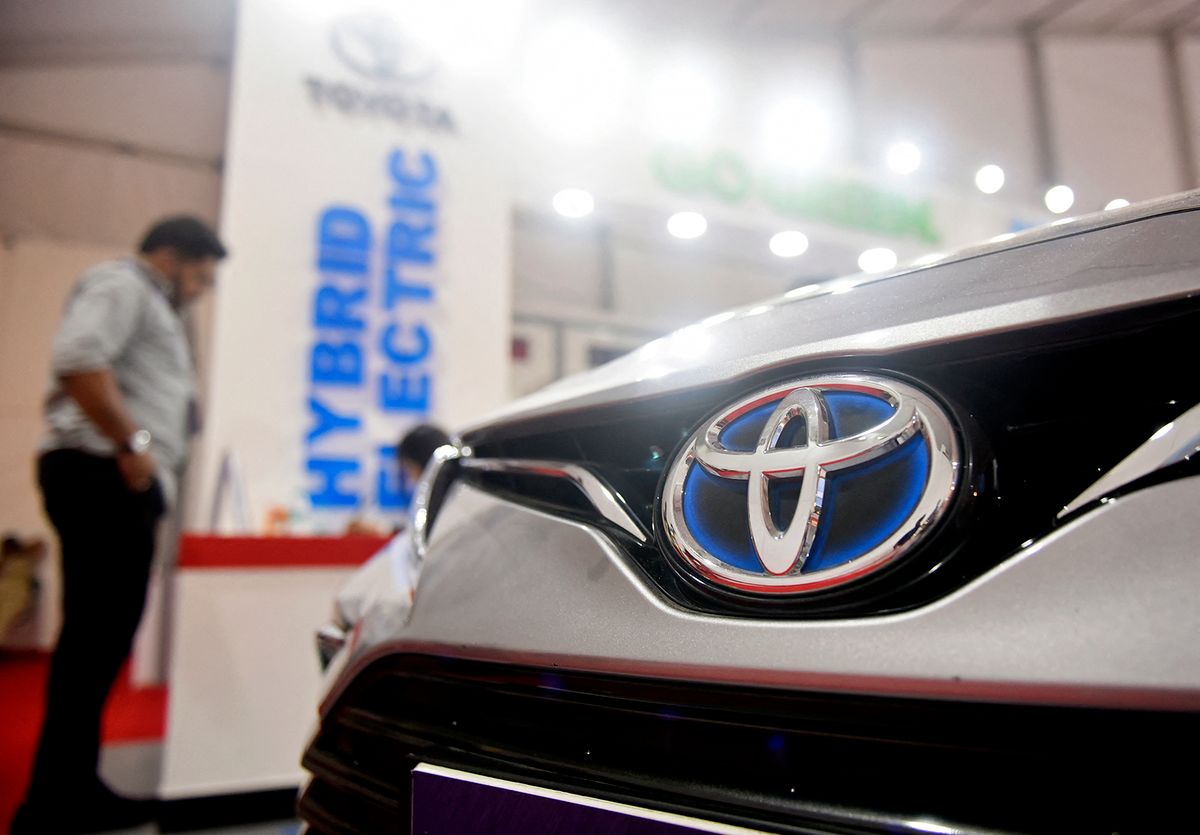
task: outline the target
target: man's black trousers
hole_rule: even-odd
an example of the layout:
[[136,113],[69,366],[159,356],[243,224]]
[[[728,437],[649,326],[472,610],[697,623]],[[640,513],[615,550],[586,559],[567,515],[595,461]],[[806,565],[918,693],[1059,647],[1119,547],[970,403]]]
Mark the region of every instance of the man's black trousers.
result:
[[85,796],[97,786],[101,715],[110,690],[129,651],[144,608],[158,521],[164,511],[163,493],[157,482],[148,492],[134,493],[123,483],[116,460],[73,450],[45,452],[38,461],[38,476],[46,512],[59,536],[62,574],[62,627],[51,662],[46,701],[46,712],[28,795],[29,802]]

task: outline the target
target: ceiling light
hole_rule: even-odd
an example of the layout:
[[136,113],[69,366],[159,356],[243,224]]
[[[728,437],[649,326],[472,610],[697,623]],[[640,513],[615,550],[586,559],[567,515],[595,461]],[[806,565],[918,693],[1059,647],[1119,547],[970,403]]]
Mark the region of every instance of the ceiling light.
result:
[[906,175],[913,173],[919,168],[921,161],[921,152],[915,144],[907,141],[894,143],[888,148],[886,156],[888,166],[895,174]]
[[1044,200],[1048,210],[1056,214],[1060,214],[1069,210],[1074,203],[1075,197],[1072,189],[1064,185],[1055,185],[1046,192]]
[[777,256],[784,258],[796,257],[806,252],[809,247],[809,239],[801,232],[793,230],[788,230],[777,233],[770,239],[769,244],[770,251]]
[[553,198],[553,207],[560,215],[570,218],[581,218],[591,214],[594,209],[594,198],[588,191],[577,188],[567,188],[556,193]]
[[994,194],[1002,188],[1005,182],[1005,172],[1000,166],[993,164],[983,165],[975,174],[975,183],[978,189],[986,194]]
[[680,239],[694,239],[703,235],[707,228],[707,222],[704,216],[694,211],[683,211],[672,215],[667,222],[667,227],[670,234]]
[[1105,205],[1105,210],[1114,210],[1130,206],[1130,201],[1123,198],[1118,198],[1110,201]]

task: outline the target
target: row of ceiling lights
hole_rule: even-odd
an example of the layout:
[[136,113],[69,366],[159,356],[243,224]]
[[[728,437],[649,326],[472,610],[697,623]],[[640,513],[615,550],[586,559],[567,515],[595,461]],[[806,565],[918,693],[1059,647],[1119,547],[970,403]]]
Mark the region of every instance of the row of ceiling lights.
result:
[[[559,214],[569,218],[582,218],[594,211],[594,198],[589,192],[578,188],[569,188],[556,193],[552,204]],[[922,158],[920,149],[910,141],[893,143],[887,150],[886,159],[889,168],[898,175],[904,176],[914,173],[920,166]],[[674,237],[686,240],[698,238],[707,231],[707,219],[696,211],[682,211],[669,216],[666,229]],[[809,244],[808,237],[798,230],[786,230],[775,234],[769,241],[769,250],[781,258],[797,257],[807,251]],[[885,271],[896,265],[897,257],[893,250],[882,247],[865,250],[858,259],[859,268],[867,272]],[[1005,172],[998,164],[985,164],[975,174],[975,185],[984,194],[995,194],[1003,188],[1005,181]],[[1044,196],[1045,207],[1054,214],[1066,213],[1074,204],[1074,191],[1068,186],[1060,184],[1049,188]],[[1118,198],[1108,202],[1104,208],[1110,210],[1129,206],[1129,200]]]
[[[551,203],[558,214],[573,219],[585,218],[595,210],[595,200],[591,193],[581,188],[567,188],[556,192]],[[673,214],[667,219],[666,229],[672,236],[682,240],[691,240],[704,236],[709,225],[704,215],[694,211],[681,211]],[[769,239],[768,246],[771,252],[780,258],[793,258],[805,253],[809,247],[809,239],[803,232],[796,230],[785,230],[776,233]],[[864,272],[884,272],[896,266],[898,258],[894,250],[884,247],[875,247],[863,251],[858,258],[858,267]],[[1047,196],[1047,204],[1061,205],[1066,200],[1065,211],[1073,197],[1066,186],[1058,186],[1067,193],[1051,189]],[[1111,210],[1129,205],[1128,200],[1112,200],[1105,208]],[[1005,233],[990,240],[1000,241],[1013,237],[1013,233]]]
[[[911,142],[901,140],[887,148],[886,159],[888,166],[894,173],[904,176],[914,173],[920,166],[922,156],[919,148]],[[985,194],[995,194],[1003,188],[1006,178],[1003,168],[995,164],[986,164],[979,168],[975,175],[974,181],[977,188]],[[1075,194],[1069,186],[1060,184],[1049,187],[1044,196],[1044,204],[1049,211],[1056,214],[1066,213],[1075,203]],[[1129,206],[1129,201],[1118,197],[1106,204],[1105,209],[1109,210]]]
[[[719,116],[719,91],[714,68],[695,56],[688,61],[665,65],[642,84],[636,84],[632,59],[621,38],[599,21],[561,18],[544,26],[526,49],[521,85],[533,114],[557,135],[566,138],[597,137],[606,129],[613,129],[639,89],[645,113],[644,126],[659,139],[694,144],[710,141]],[[826,93],[817,90],[808,95],[790,95],[764,105],[758,132],[758,152],[774,165],[812,171],[827,162],[841,132]],[[885,149],[884,158],[889,169],[902,177],[915,173],[922,165],[922,150],[911,141],[898,141]],[[1006,177],[1002,167],[991,162],[979,168],[974,177],[975,186],[986,195],[1003,190]],[[1073,207],[1076,198],[1070,186],[1056,183],[1042,195],[1047,210],[1062,215]],[[1105,208],[1128,204],[1114,199]]]
[[[552,204],[557,213],[565,217],[575,219],[586,217],[594,211],[595,205],[594,197],[584,189],[568,188],[555,193]],[[700,213],[693,211],[680,211],[667,218],[666,228],[670,235],[683,240],[691,240],[704,236],[708,226],[707,219]],[[809,239],[804,233],[797,230],[784,230],[773,235],[767,243],[771,252],[780,258],[792,258],[804,254],[809,249]],[[892,250],[883,246],[862,251],[858,259],[858,267],[865,272],[882,272],[893,268],[897,262],[897,254]]]

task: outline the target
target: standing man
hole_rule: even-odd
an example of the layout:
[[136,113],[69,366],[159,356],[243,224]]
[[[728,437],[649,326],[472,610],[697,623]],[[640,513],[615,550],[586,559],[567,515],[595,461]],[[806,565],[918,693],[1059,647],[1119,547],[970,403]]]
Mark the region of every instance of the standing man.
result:
[[124,798],[111,791],[98,777],[101,712],[127,654],[143,612],[158,520],[175,499],[193,423],[194,371],[182,311],[213,285],[217,263],[227,252],[210,228],[193,217],[175,217],[157,223],[145,234],[138,256],[97,265],[84,273],[71,293],[53,347],[51,390],[45,408],[47,431],[37,466],[45,510],[59,537],[62,573],[62,627],[50,667],[44,722],[27,797],[13,822],[12,832],[75,832],[131,827],[154,818],[153,802]]

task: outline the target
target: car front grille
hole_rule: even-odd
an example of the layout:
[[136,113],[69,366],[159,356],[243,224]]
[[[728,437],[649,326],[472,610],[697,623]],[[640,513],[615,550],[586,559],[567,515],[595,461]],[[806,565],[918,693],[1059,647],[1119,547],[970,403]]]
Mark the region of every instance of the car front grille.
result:
[[410,815],[411,769],[425,763],[773,832],[1021,831],[1131,833],[1189,819],[1188,762],[1200,737],[1200,716],[1182,714],[977,704],[814,694],[610,676],[415,656],[391,656],[361,672],[328,712],[303,762],[314,776],[301,801],[301,813],[316,833],[406,832]]
[[[645,577],[681,607],[736,617],[821,618],[882,614],[916,608],[949,593],[1055,529],[1060,511],[1076,496],[1168,422],[1200,401],[1200,377],[1181,370],[1180,361],[1194,353],[1195,334],[1200,331],[1200,299],[1190,299],[883,355],[835,358],[772,369],[719,386],[604,408],[485,428],[464,439],[477,460],[510,459],[565,462],[584,467],[610,486],[650,536],[643,543],[598,514],[571,483],[536,473],[462,468],[458,476],[501,496],[606,530]],[[765,385],[812,374],[840,371],[890,375],[909,381],[937,397],[956,418],[966,449],[966,477],[952,513],[912,558],[847,587],[804,595],[803,601],[751,599],[711,587],[678,568],[662,535],[659,508],[664,470],[701,420],[722,404]],[[1172,477],[1197,473],[1193,462],[1171,470]]]

